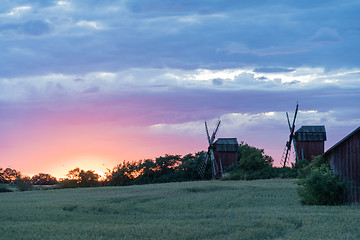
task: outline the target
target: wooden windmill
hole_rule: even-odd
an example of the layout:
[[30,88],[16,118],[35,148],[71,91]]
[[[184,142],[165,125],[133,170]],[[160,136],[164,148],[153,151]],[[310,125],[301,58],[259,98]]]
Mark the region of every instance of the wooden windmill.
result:
[[217,168],[215,160],[214,151],[214,145],[213,145],[217,131],[218,131],[221,121],[219,120],[217,124],[215,129],[210,137],[206,121],[205,123],[205,127],[207,135],[209,146],[208,145],[208,150],[205,155],[204,161],[200,164],[198,169],[199,175],[203,178],[204,178],[205,168],[206,170],[207,163],[209,160],[209,158],[211,162],[212,174],[212,179],[216,179],[215,178],[217,172]]
[[286,144],[283,155],[281,161],[281,162],[283,165],[285,167],[291,151],[291,142],[293,142],[295,152],[296,156],[296,160],[297,162],[299,158],[298,157],[296,146],[294,131],[295,129],[295,124],[296,118],[298,111],[298,107],[299,107],[298,103],[297,103],[295,112],[293,120],[292,125],[290,123],[289,116],[287,112],[286,113],[289,129],[290,131],[289,140]]

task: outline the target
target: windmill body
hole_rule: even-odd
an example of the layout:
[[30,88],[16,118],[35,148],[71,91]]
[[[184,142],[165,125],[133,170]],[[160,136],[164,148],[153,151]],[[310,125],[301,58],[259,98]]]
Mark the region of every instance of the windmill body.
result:
[[312,161],[312,157],[316,156],[321,155],[324,153],[324,143],[326,140],[326,133],[325,126],[303,126],[295,132],[295,136],[294,138],[296,143],[295,147],[297,151],[299,159],[305,159],[309,161]]
[[214,131],[210,137],[206,121],[205,126],[209,147],[208,145],[208,150],[205,155],[204,161],[200,164],[198,170],[199,174],[203,179],[205,174],[206,166],[210,160],[211,165],[212,179],[217,179],[221,178],[224,169],[232,165],[237,164],[238,143],[236,138],[219,138],[216,142],[215,140],[217,131],[218,131],[221,121],[219,120]]
[[213,150],[215,158],[215,163],[217,166],[218,171],[216,173],[215,178],[221,178],[224,170],[229,167],[232,166],[236,165],[238,163],[237,158],[239,149],[239,145],[237,139],[235,138],[218,138],[213,144],[214,147]]

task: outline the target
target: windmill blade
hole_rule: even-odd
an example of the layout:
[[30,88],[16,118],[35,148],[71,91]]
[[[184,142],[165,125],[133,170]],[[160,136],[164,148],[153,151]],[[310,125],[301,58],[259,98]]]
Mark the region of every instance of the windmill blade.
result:
[[289,155],[289,153],[291,149],[291,139],[290,137],[290,142],[289,140],[286,144],[286,152],[285,157],[283,163],[283,167],[287,166],[286,165],[287,159]]
[[199,165],[199,174],[203,177],[205,170],[206,166],[206,162],[207,162],[209,158],[211,160],[212,172],[212,178],[214,179],[216,175],[217,169],[215,158],[213,151],[213,143],[215,139],[216,134],[219,128],[221,121],[219,120],[213,133],[212,134],[211,139],[210,137],[207,124],[205,120],[205,127],[209,144],[208,151],[205,156],[204,163]]
[[219,119],[215,130],[214,131],[210,140],[211,140],[211,145],[215,139],[216,134],[219,128],[221,122]]
[[215,159],[214,155],[213,150],[214,149],[210,148],[210,156],[212,167],[212,171],[213,169],[212,174],[212,179],[215,179],[216,173],[217,171],[216,166]]
[[199,165],[198,170],[198,172],[202,179],[204,178],[204,176],[207,164],[209,157],[209,153],[207,152],[206,151],[205,156],[203,160]]
[[291,129],[291,133],[293,134],[295,127],[295,123],[298,111],[298,107],[299,107],[298,103],[297,103],[294,117],[293,122]]
[[288,113],[286,112],[288,123],[290,130],[289,140],[286,145],[286,152],[284,160],[284,164],[283,165],[285,168],[289,152],[291,149],[291,142],[295,143],[294,144],[295,151],[296,153],[296,157],[298,157],[297,155],[296,148],[296,144],[294,138],[295,123],[298,111],[298,107],[299,107],[298,103],[297,103],[295,112],[293,121],[292,126],[290,126],[290,122],[289,120]]
[[[295,152],[296,162],[300,159],[299,158],[297,151],[295,137],[293,136],[292,140],[294,147]],[[287,119],[290,132],[291,134],[292,130],[292,126],[291,126],[288,113],[286,112]],[[295,117],[293,118],[296,118],[298,106],[298,105],[297,103],[296,113],[295,111]],[[295,126],[294,124],[294,128],[295,130]],[[291,144],[290,142],[290,146],[291,148]]]
[[211,141],[208,129],[206,121],[205,122],[205,126],[208,140],[209,145],[213,144],[211,142]]
[[289,118],[288,112],[286,112],[287,119],[290,132],[291,132],[292,128],[291,130],[291,126]]

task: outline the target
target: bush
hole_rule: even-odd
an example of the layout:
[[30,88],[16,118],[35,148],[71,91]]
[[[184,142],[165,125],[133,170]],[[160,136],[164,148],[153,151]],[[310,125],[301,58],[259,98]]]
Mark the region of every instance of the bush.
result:
[[78,180],[63,179],[65,180],[61,180],[58,185],[59,188],[75,188],[79,187],[79,185],[77,181]]
[[31,179],[28,177],[24,177],[22,178],[17,178],[14,182],[19,191],[29,191],[33,189],[33,187]]
[[0,193],[3,192],[11,192],[13,191],[7,188],[8,187],[0,186],[0,187]]
[[226,180],[224,181],[231,180],[247,180],[266,179],[275,178],[274,173],[275,173],[272,168],[264,168],[256,171],[248,171],[241,169],[232,170],[232,171],[225,173],[221,180]]
[[299,178],[303,178],[310,173],[310,168],[312,167],[307,167],[311,164],[310,163],[309,161],[305,159],[302,159],[296,162],[296,163],[292,165],[292,167],[296,173],[297,177]]
[[285,178],[289,179],[289,178],[293,179],[297,178],[298,174],[297,170],[293,167],[292,168],[288,167],[284,167],[278,168],[274,167],[276,168],[273,168],[274,173],[273,174],[275,178]]
[[301,203],[309,205],[338,205],[344,203],[345,195],[345,183],[340,179],[338,175],[334,174],[326,164],[323,164],[318,167],[313,167],[310,173],[306,177],[299,180],[298,183],[299,187],[298,192],[301,198]]

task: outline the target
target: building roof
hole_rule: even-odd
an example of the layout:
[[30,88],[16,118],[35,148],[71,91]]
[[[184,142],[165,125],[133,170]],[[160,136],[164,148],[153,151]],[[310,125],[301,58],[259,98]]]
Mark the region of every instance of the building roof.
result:
[[295,132],[295,139],[298,141],[326,141],[326,133],[325,126],[303,126]]
[[215,147],[215,151],[222,152],[237,152],[239,147],[239,146],[238,142],[236,138],[218,138],[217,141],[214,142]]
[[352,132],[337,143],[329,149],[324,153],[326,155],[333,151],[336,148],[344,142],[349,138],[356,133],[360,131],[360,127],[359,127]]

